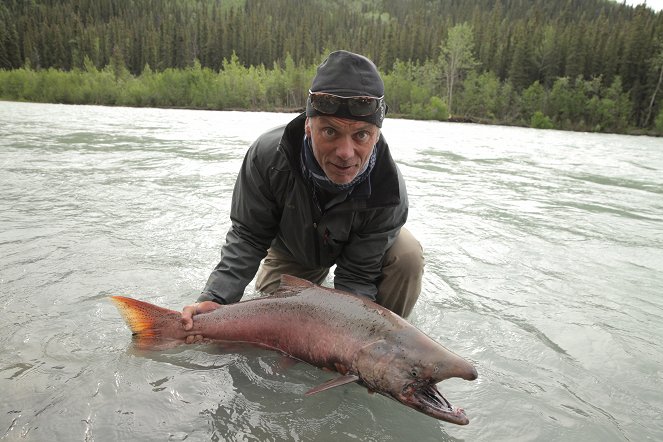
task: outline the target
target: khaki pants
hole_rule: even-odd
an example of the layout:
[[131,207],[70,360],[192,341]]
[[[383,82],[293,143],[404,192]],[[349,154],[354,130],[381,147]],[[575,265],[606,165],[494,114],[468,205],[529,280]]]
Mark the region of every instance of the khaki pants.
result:
[[[402,317],[407,317],[411,312],[420,294],[424,263],[423,251],[421,245],[407,229],[401,228],[399,235],[392,246],[386,253],[383,261],[382,274],[378,284],[377,303],[389,309]],[[279,287],[281,274],[289,274],[321,285],[329,273],[329,268],[305,268],[288,256],[270,249],[257,274],[256,285],[256,290],[265,293],[272,293]]]

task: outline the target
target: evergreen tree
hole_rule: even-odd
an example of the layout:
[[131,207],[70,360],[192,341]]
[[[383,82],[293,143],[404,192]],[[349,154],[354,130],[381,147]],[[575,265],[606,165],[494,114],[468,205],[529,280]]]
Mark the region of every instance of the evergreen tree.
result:
[[659,42],[657,53],[649,60],[650,71],[653,72],[655,77],[657,77],[656,84],[652,93],[647,110],[646,116],[644,120],[644,125],[648,125],[650,121],[656,102],[657,97],[660,91],[663,81],[663,42]]
[[531,33],[525,28],[524,24],[520,24],[514,33],[513,54],[510,65],[509,74],[510,81],[519,91],[531,84],[532,77],[536,78],[534,74],[533,55],[534,51],[532,39],[527,37]]
[[[663,15],[644,6],[630,7],[608,0],[434,0],[374,0],[357,2],[349,0],[267,0],[148,0],[144,1],[82,0],[7,0],[0,2],[0,70],[17,71],[16,75],[2,74],[11,84],[12,96],[57,100],[169,105],[222,106],[224,88],[234,85],[241,91],[234,101],[255,106],[301,107],[314,66],[331,50],[346,49],[365,54],[375,61],[389,83],[391,112],[429,118],[440,118],[439,98],[452,109],[465,116],[528,125],[539,110],[559,127],[604,130],[634,126],[649,128],[660,113],[661,65],[655,60],[660,48],[656,42],[663,40]],[[463,68],[453,63],[452,50],[455,38],[469,50],[471,63]],[[200,94],[201,84],[220,96],[214,104]],[[164,84],[184,91],[164,91]],[[608,118],[608,112],[619,112],[618,118]],[[239,74],[246,76],[241,82],[233,77]],[[59,91],[41,91],[47,86]],[[149,65],[148,74],[140,74]]]
[[20,52],[20,44],[18,34],[14,23],[11,19],[9,12],[3,4],[0,4],[0,69],[10,69],[19,68],[22,64]]

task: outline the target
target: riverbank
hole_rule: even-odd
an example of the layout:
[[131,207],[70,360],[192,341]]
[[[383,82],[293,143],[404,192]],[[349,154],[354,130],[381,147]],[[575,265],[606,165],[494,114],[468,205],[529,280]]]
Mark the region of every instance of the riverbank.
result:
[[[148,67],[138,76],[131,75],[126,69],[109,66],[101,70],[90,66],[84,70],[62,71],[54,69],[40,70],[24,69],[0,70],[0,100],[48,103],[211,110],[231,110],[273,112],[297,112],[304,109],[308,87],[316,69],[312,66],[306,70],[293,71],[277,67],[270,69],[242,66],[237,59],[231,59],[219,73],[196,64],[188,69],[168,69],[157,73]],[[413,79],[395,70],[383,75],[389,108],[388,117],[417,120],[430,120],[590,132],[615,133],[637,135],[663,136],[663,111],[659,114],[652,128],[638,128],[628,123],[630,102],[618,82],[607,88],[594,87],[598,94],[588,94],[586,85],[560,80],[550,92],[537,84],[519,93],[486,74],[465,81],[464,89],[457,93],[454,100],[454,112],[450,112],[447,103],[437,96],[431,96]],[[486,95],[482,88],[489,83],[493,85],[492,95]],[[560,104],[561,96],[566,97],[566,104]],[[567,89],[562,94],[562,85]]]

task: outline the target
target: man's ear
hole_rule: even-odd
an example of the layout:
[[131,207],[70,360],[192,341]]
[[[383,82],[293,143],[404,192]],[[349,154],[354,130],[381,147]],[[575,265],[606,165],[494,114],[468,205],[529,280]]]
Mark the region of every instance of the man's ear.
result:
[[310,117],[307,117],[305,121],[305,134],[308,138],[312,138],[311,137]]

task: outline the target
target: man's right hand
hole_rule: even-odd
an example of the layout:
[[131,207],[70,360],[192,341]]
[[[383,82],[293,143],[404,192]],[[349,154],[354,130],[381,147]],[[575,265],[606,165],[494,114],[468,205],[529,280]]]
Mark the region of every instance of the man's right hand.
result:
[[[199,314],[208,313],[222,306],[212,301],[204,301],[202,302],[193,304],[184,307],[182,311],[181,323],[182,323],[184,330],[188,331],[193,328],[193,316]],[[201,341],[204,337],[201,335],[191,335],[186,338],[186,343],[193,343]]]

